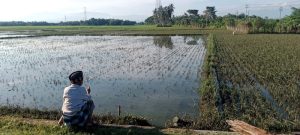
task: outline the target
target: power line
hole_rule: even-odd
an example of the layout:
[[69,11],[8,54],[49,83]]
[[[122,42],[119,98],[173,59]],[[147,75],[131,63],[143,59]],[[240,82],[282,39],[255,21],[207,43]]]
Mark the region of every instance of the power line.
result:
[[268,4],[248,4],[252,6],[250,7],[286,7],[290,6],[299,5],[300,3],[300,1],[297,1],[293,2],[288,2],[282,3]]
[[[248,14],[248,11],[249,9],[253,10],[260,9],[273,8],[273,9],[282,7],[284,10],[284,7],[289,7],[293,6],[300,5],[300,0],[299,3],[288,4],[283,6],[271,4],[246,4],[248,5],[247,12],[246,10],[245,14]],[[247,5],[245,5],[244,9],[240,7],[227,9],[218,10],[218,12],[229,12],[240,11],[245,10],[246,6]]]
[[270,5],[266,6],[268,5],[255,6],[251,6],[251,9],[263,9],[272,8],[273,9],[282,7],[283,8],[292,7],[296,7],[294,6],[300,5],[300,3],[295,3],[291,4],[282,6],[278,5]]
[[[298,0],[291,0],[284,3],[280,3],[266,4],[250,4],[248,3],[244,6],[246,7],[233,7],[225,9],[218,10],[219,13],[233,13],[237,11],[241,13],[245,12],[245,16],[250,15],[250,8],[252,13],[253,10],[254,12],[258,10],[264,10],[271,9],[275,11],[277,8],[277,12],[279,8],[279,12],[279,17],[282,18],[283,14],[283,10],[284,12],[285,8],[294,7],[300,6],[300,1]],[[282,6],[282,9],[280,9],[281,8]]]

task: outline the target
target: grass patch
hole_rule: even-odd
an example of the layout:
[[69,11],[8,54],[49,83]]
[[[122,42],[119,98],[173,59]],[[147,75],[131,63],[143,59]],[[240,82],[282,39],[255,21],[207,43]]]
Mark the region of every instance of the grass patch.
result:
[[[3,106],[1,107],[0,108],[0,116],[4,116],[19,117],[23,118],[40,119],[53,120],[57,120],[57,122],[62,115],[62,113],[58,111],[53,111],[49,110],[43,111],[37,109],[33,109],[16,107],[11,107]],[[110,114],[106,115],[101,115],[95,114],[94,113],[93,118],[97,123],[102,124],[109,124],[126,125],[130,125],[147,126],[151,126],[146,119],[142,117],[129,115],[125,116],[115,116]]]
[[110,135],[121,134],[136,135],[145,134],[154,135],[158,135],[163,134],[158,130],[160,129],[149,129],[131,128],[127,128],[107,127],[103,126],[86,128],[87,129],[77,130],[69,129],[66,127],[61,127],[56,125],[48,124],[30,123],[21,119],[13,117],[9,117],[5,116],[7,117],[0,117],[0,134],[13,134],[28,135],[37,134],[41,135],[58,134],[79,134],[77,135],[86,134],[93,134]]
[[286,132],[296,131],[300,129],[299,106],[300,93],[299,62],[300,55],[299,54],[300,44],[299,35],[269,35],[271,34],[247,35],[215,34],[215,36],[209,35],[208,42],[207,54],[204,66],[202,85],[200,89],[200,118],[197,128],[202,129],[228,130],[228,126],[224,120],[236,119],[241,120],[271,132],[277,132],[281,133]]

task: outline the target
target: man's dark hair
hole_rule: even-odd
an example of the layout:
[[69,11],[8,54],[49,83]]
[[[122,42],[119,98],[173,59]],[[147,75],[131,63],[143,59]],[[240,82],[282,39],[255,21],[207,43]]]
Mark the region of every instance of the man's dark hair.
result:
[[81,71],[75,71],[77,72],[72,72],[74,73],[70,74],[69,79],[71,82],[74,82],[78,80],[79,81],[83,80],[83,72]]

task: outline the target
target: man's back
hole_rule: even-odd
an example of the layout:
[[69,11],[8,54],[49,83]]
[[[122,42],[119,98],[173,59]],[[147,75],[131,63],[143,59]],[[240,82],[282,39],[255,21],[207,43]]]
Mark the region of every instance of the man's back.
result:
[[64,98],[63,107],[62,105],[62,110],[64,114],[65,115],[73,116],[76,112],[80,111],[82,107],[87,101],[91,100],[91,96],[87,93],[85,88],[79,85],[73,84],[64,89],[63,100]]

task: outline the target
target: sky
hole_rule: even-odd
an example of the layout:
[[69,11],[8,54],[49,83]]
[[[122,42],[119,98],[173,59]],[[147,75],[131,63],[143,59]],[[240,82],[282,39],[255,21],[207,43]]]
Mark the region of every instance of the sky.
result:
[[[0,21],[46,21],[51,22],[83,20],[84,18],[84,8],[86,6],[87,18],[105,18],[126,19],[136,21],[142,21],[151,16],[156,4],[156,0],[0,0]],[[175,7],[175,15],[181,15],[189,9],[198,9],[201,14],[206,6],[215,6],[217,11],[217,15],[224,15],[230,13],[236,14],[237,13],[245,13],[246,9],[244,5],[248,4],[249,8],[249,14],[251,15],[255,14],[264,17],[275,18],[279,18],[280,14],[279,8],[283,6],[282,16],[289,15],[291,12],[290,7],[292,6],[300,8],[300,0],[161,0],[163,6],[173,3]]]

